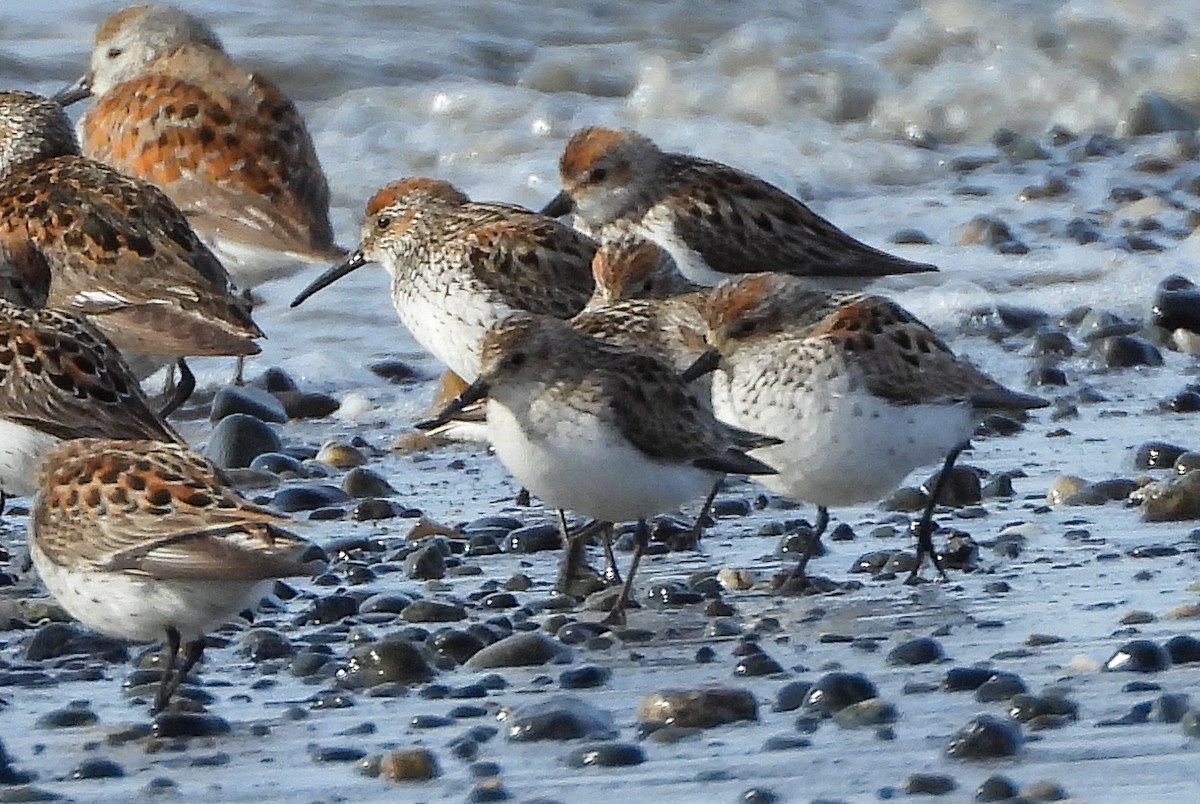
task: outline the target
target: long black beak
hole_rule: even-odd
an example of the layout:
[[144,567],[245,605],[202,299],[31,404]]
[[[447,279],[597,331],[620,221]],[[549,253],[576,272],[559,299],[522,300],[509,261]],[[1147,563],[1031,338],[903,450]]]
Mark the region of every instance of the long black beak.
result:
[[566,191],[562,191],[541,210],[541,214],[547,216],[557,218],[565,215],[571,212],[575,209],[575,204],[572,198]]
[[361,250],[355,250],[347,256],[345,260],[336,264],[327,270],[297,295],[290,304],[290,308],[295,308],[312,295],[369,262],[364,255]]
[[721,354],[716,348],[709,348],[680,374],[685,383],[689,383],[717,369],[721,361]]
[[489,388],[488,383],[481,378],[476,378],[459,396],[452,400],[434,417],[415,423],[414,427],[419,430],[426,431],[431,430],[448,422],[459,412],[471,404],[488,396]]
[[56,93],[51,99],[63,107],[65,107],[76,102],[90,97],[92,92],[90,75],[84,75],[72,84]]

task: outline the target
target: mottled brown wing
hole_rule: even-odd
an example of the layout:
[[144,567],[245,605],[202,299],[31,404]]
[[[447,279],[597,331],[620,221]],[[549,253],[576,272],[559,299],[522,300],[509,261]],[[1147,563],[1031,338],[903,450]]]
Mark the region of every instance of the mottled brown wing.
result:
[[12,261],[21,260],[15,272],[32,279],[49,274],[45,305],[98,318],[119,316],[114,324],[102,327],[117,346],[157,354],[253,354],[260,350],[251,340],[262,335],[233,289],[225,269],[198,238],[182,214],[164,194],[149,183],[122,176],[101,163],[79,157],[59,157],[0,183],[0,236]]
[[241,87],[223,86],[221,80],[209,80],[203,85],[165,74],[152,74],[119,85],[98,100],[82,122],[83,153],[160,186],[183,209],[198,229],[259,246],[324,259],[339,256],[329,219],[329,189],[307,129],[296,107],[271,82],[259,76],[241,74]]
[[593,375],[608,385],[604,393],[611,402],[614,423],[628,442],[650,459],[671,464],[687,464],[718,472],[756,474],[774,472],[770,468],[734,448],[730,435],[688,388],[669,365],[658,359],[621,349],[613,370]]
[[288,518],[247,502],[226,485],[218,470],[207,460],[181,446],[151,442],[91,440],[87,439],[62,443],[44,457],[32,517],[40,547],[53,559],[61,563],[63,549],[71,549],[74,561],[100,571],[118,571],[164,579],[227,580],[253,580],[309,574],[310,568],[302,558],[310,544],[281,528]]
[[0,301],[0,417],[62,439],[97,437],[120,439],[147,439],[182,443],[182,439],[151,410],[139,384],[117,350],[105,337],[79,318],[53,310],[28,310]]
[[588,237],[554,220],[530,213],[515,215],[511,209],[503,219],[477,227],[468,238],[466,261],[477,278],[494,289],[506,303],[517,309],[564,319],[572,317],[584,308],[592,292],[591,262],[597,245]]
[[840,306],[808,333],[810,339],[835,346],[845,363],[853,368],[869,390],[876,395],[901,404],[915,404],[958,400],[986,403],[980,406],[1021,408],[1040,407],[1047,404],[1044,400],[1007,389],[966,361],[956,357],[946,344],[921,322],[894,302],[875,296],[858,296]]
[[727,166],[676,154],[664,172],[675,177],[661,206],[649,210],[648,216],[673,221],[676,234],[701,255],[713,270],[727,274],[766,271],[805,276],[873,277],[891,274],[936,271],[932,265],[910,261],[879,250],[854,239],[786,193],[768,183]]

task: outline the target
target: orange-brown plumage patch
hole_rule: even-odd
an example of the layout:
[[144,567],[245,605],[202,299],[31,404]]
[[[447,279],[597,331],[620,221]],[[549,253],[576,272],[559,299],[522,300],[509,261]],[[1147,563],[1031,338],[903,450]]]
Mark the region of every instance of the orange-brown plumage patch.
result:
[[616,148],[630,136],[630,132],[602,127],[588,127],[574,134],[565,148],[560,161],[560,173],[564,179],[582,177],[599,158]]
[[842,305],[821,321],[810,333],[814,338],[832,334],[834,335],[859,333],[880,334],[884,323],[877,307],[864,300]]
[[606,289],[610,294],[619,293],[633,283],[645,280],[654,274],[660,259],[660,248],[650,241],[633,238],[622,238],[604,243],[593,258],[592,269],[594,280],[597,286]]
[[747,276],[733,284],[727,285],[714,292],[710,298],[707,315],[710,325],[716,327],[729,324],[760,305],[762,301],[770,295],[774,284],[772,274],[761,273]]
[[446,181],[423,177],[413,177],[391,183],[378,190],[369,201],[366,208],[366,215],[369,217],[413,194],[422,193],[432,198],[455,204],[464,204],[469,202],[469,198]]

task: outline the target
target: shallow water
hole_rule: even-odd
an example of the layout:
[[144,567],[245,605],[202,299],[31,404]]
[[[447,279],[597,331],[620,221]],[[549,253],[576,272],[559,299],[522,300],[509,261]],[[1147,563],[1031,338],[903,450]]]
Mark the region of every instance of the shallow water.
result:
[[[989,140],[999,127],[1041,136],[1053,126],[1118,135],[1136,96],[1148,90],[1200,102],[1197,20],[1190,0],[732,3],[307,2],[265,0],[234,10],[219,2],[183,4],[210,19],[231,52],[266,71],[301,103],[331,181],[338,240],[352,246],[365,200],[384,181],[420,173],[449,179],[473,196],[538,206],[555,194],[557,153],[575,127],[595,123],[635,126],[664,145],[735,164],[804,196],[818,212],[870,243],[941,266],[944,272],[878,283],[1005,382],[1020,386],[1032,362],[1022,339],[992,340],[961,324],[970,311],[999,303],[1030,304],[1057,315],[1085,303],[1144,319],[1156,284],[1171,272],[1195,273],[1196,238],[1185,238],[1188,195],[1169,188],[1196,172],[1188,159],[1166,177],[1150,177],[1132,169],[1140,156],[1176,153],[1179,142],[1169,135],[1130,141],[1122,153],[1083,160],[1061,145],[1044,161],[997,161],[973,172],[954,170],[955,156],[996,154]],[[681,635],[578,657],[615,669],[607,687],[579,695],[616,714],[622,739],[632,740],[635,704],[650,689],[715,681],[747,685],[760,698],[761,725],[718,729],[677,745],[645,745],[649,761],[636,769],[566,770],[563,745],[489,743],[481,757],[500,761],[506,786],[517,801],[547,795],[575,802],[612,800],[727,801],[756,783],[792,799],[872,800],[916,769],[950,773],[958,779],[957,801],[993,771],[1024,782],[1053,777],[1083,801],[1195,800],[1194,749],[1175,726],[1095,727],[1154,694],[1121,692],[1129,677],[1095,672],[1121,640],[1119,616],[1139,608],[1161,616],[1141,634],[1157,640],[1196,629],[1160,615],[1195,598],[1196,558],[1187,523],[1150,525],[1119,505],[1031,514],[1053,477],[1068,471],[1096,479],[1133,473],[1127,452],[1150,437],[1200,444],[1195,418],[1153,414],[1156,402],[1196,376],[1195,358],[1169,352],[1165,367],[1095,375],[1085,358],[1069,361],[1070,392],[1090,383],[1109,399],[1060,424],[1041,414],[1016,438],[983,440],[966,460],[991,470],[1025,469],[1012,503],[988,503],[988,518],[956,523],[983,541],[1012,521],[1032,521],[1043,529],[1016,561],[986,555],[994,574],[956,575],[948,585],[914,589],[880,581],[846,597],[792,601],[749,592],[728,596],[743,616],[779,616],[791,640],[763,644],[797,678],[814,678],[833,663],[867,673],[902,713],[894,743],[824,725],[808,750],[762,753],[764,736],[793,729],[794,715],[768,711],[780,679],[733,679],[729,640],[715,642],[718,662],[693,664],[706,618],[693,609],[639,612],[632,623]],[[72,682],[41,689],[0,689],[2,735],[19,768],[40,772],[38,785],[82,802],[131,798],[158,775],[177,780],[180,794],[227,800],[462,800],[471,786],[465,769],[442,748],[455,733],[419,733],[406,724],[414,714],[444,712],[444,701],[359,699],[357,707],[281,720],[282,705],[314,691],[282,671],[275,690],[248,691],[260,674],[230,649],[216,650],[205,679],[231,683],[211,709],[235,723],[235,734],[173,756],[94,746],[113,725],[145,719],[120,696],[121,667],[102,682]],[[315,266],[259,289],[267,304],[255,314],[269,337],[257,366],[281,365],[310,387],[353,399],[356,413],[284,428],[289,444],[360,435],[380,447],[427,405],[432,385],[388,386],[365,366],[391,355],[437,370],[394,319],[382,270],[366,268],[291,311],[285,303],[320,270]],[[927,634],[940,626],[955,666],[985,661],[1021,674],[1032,689],[1065,683],[1083,709],[1080,722],[1029,743],[1019,760],[991,765],[954,763],[941,755],[946,737],[978,711],[1003,712],[961,694],[903,695],[905,681],[937,681],[946,666],[911,669],[884,666],[885,649],[906,634]],[[53,7],[11,3],[0,22],[0,84],[52,93],[83,70],[93,25],[116,6],[66,0]],[[387,455],[375,463],[410,505],[452,524],[498,511],[517,489],[481,449],[459,448],[422,457]],[[756,535],[769,511],[720,521],[700,555],[674,554],[649,561],[644,582],[728,566],[773,570],[775,539]],[[307,746],[353,743],[373,751],[420,741],[438,750],[445,775],[431,786],[389,787],[343,766],[313,764]],[[958,245],[963,226],[979,213],[1002,217],[1031,249],[1025,256],[1002,255],[982,245]],[[869,506],[836,512],[861,534],[815,567],[839,579],[860,552],[887,546],[865,536],[881,514]],[[101,725],[54,732],[32,728],[35,716],[74,698],[90,698]],[[554,667],[504,671],[513,686],[492,698],[510,705],[553,692]],[[99,752],[125,765],[126,779],[78,783],[62,778],[79,759]],[[487,579],[522,571],[548,582],[554,559],[503,556],[481,560]],[[303,532],[320,542],[345,534],[402,535],[406,519],[395,524],[310,523]],[[876,655],[818,641],[821,631],[885,636],[891,641]],[[1163,251],[1130,253],[1116,242],[1150,216]],[[991,659],[1036,632],[1058,633],[1068,640],[1019,659]],[[1082,247],[1061,234],[1067,221],[1095,215],[1103,241]],[[1064,176],[1071,192],[1056,200],[1022,201],[1022,188]],[[1164,202],[1113,203],[1113,187],[1152,183]],[[1196,691],[1200,673],[1192,665],[1156,677],[1166,691]],[[1177,558],[1135,561],[1125,550],[1147,542],[1178,544]],[[1105,544],[1081,547],[1061,536],[1079,518]],[[933,246],[894,246],[887,239],[905,227],[923,230]],[[207,360],[197,371],[209,385],[227,380],[227,365]],[[0,659],[14,661],[22,634],[0,631]],[[448,594],[465,596],[479,588],[480,577],[449,580]],[[369,719],[378,733],[351,739],[337,733]],[[392,574],[377,586],[417,591],[426,587]],[[23,521],[10,516],[4,543],[19,544]],[[196,767],[196,757],[229,755],[222,767]],[[1007,595],[982,591],[998,578],[1013,586]],[[193,421],[184,430],[202,442],[208,425]],[[270,724],[269,737],[250,736],[255,721]],[[456,685],[471,680],[461,669],[441,680]],[[811,624],[804,619],[817,606],[829,612]],[[698,783],[699,771],[727,773]],[[542,584],[521,601],[546,595]]]

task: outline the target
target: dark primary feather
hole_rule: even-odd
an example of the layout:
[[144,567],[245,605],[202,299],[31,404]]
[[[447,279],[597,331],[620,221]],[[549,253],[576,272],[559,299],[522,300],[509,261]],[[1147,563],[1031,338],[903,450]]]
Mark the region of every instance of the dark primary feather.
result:
[[[938,270],[933,266],[904,259],[863,244],[813,212],[800,201],[768,183],[727,166],[680,154],[667,154],[663,171],[671,183],[662,200],[683,211],[672,217],[676,234],[703,257],[714,271],[733,274],[754,271],[770,271],[797,275],[867,277]],[[650,215],[661,214],[651,208]]]

